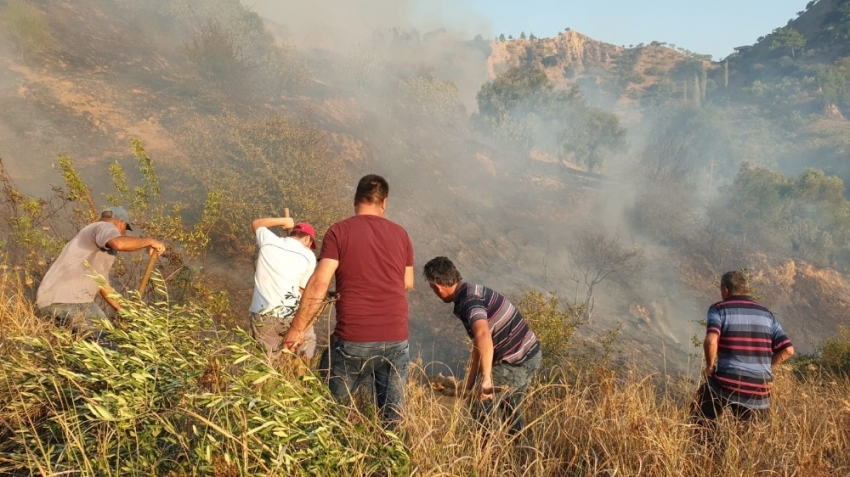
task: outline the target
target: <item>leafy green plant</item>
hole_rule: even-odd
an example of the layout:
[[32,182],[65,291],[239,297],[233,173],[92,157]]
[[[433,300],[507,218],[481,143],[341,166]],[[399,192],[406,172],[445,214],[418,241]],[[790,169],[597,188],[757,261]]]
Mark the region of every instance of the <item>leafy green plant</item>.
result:
[[48,260],[60,252],[65,243],[56,234],[53,227],[55,218],[64,211],[66,202],[59,197],[54,197],[50,200],[31,197],[21,192],[8,173],[0,158],[0,230],[4,235],[1,241],[5,266],[10,266],[25,276],[24,281],[30,285],[46,271]]
[[162,278],[155,276],[156,302],[147,305],[136,296],[128,300],[121,299],[122,309],[119,322],[104,321],[101,342],[74,340],[66,330],[55,330],[46,336],[16,338],[19,350],[0,363],[0,390],[6,403],[0,441],[0,471],[6,474],[27,473],[29,468],[50,474],[73,471],[89,475],[357,475],[397,475],[406,473],[408,457],[398,437],[378,431],[379,424],[336,405],[320,381],[311,375],[302,378],[271,368],[256,343],[243,333],[224,335],[211,331],[211,317],[201,308],[171,304]]
[[572,306],[564,303],[554,294],[545,295],[536,291],[530,291],[523,294],[518,302],[517,306],[540,342],[543,355],[543,367],[548,368],[564,365],[565,360],[569,353],[572,340],[580,323],[583,312],[583,306]]

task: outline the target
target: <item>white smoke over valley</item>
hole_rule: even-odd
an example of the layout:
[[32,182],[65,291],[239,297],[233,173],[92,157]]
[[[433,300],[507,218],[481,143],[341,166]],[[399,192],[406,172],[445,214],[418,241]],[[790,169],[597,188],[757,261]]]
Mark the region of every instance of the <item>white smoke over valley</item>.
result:
[[[383,174],[391,184],[388,217],[408,228],[415,247],[418,287],[410,294],[414,355],[454,364],[467,356],[464,330],[420,278],[421,266],[433,256],[444,255],[456,262],[464,278],[517,297],[530,290],[555,293],[564,304],[580,304],[587,296],[588,273],[580,271],[582,237],[592,234],[624,256],[636,251],[628,273],[606,275],[593,286],[592,315],[580,332],[592,337],[618,327],[626,343],[625,359],[658,361],[661,347],[669,370],[686,368],[706,307],[720,297],[715,288],[722,272],[752,265],[751,255],[762,252],[764,268],[789,261],[784,242],[770,250],[746,221],[735,221],[722,199],[731,194],[741,161],[798,173],[810,158],[798,159],[782,140],[781,119],[769,118],[754,108],[735,110],[732,93],[726,95],[722,67],[661,45],[631,50],[600,43],[569,31],[554,39],[494,42],[495,31],[465,1],[274,1],[241,2],[266,20],[257,28],[236,3],[224,0],[196,6],[190,2],[108,3],[80,0],[75,7],[100,12],[112,27],[70,28],[74,8],[52,9],[47,16],[68,45],[53,63],[27,63],[15,58],[9,43],[0,45],[8,69],[0,70],[0,98],[8,108],[0,114],[0,152],[13,174],[45,191],[58,175],[46,166],[58,153],[74,156],[86,172],[101,179],[95,193],[104,194],[106,163],[116,160],[128,165],[127,139],[140,136],[157,160],[176,170],[165,191],[195,214],[201,199],[180,194],[231,185],[230,174],[247,177],[228,204],[247,214],[279,213],[283,196],[300,219],[326,224],[341,210],[349,214],[354,181],[365,173]],[[237,307],[250,292],[252,271],[247,225],[229,232],[241,246],[221,247],[204,265],[219,272]],[[319,175],[324,183],[298,183],[299,168]],[[280,49],[271,50],[261,28],[266,28]]]

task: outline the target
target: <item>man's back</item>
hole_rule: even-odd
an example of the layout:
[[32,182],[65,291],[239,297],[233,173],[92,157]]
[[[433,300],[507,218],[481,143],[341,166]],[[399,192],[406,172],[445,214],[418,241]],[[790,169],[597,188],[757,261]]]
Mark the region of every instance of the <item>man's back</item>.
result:
[[[71,239],[45,275],[37,291],[37,305],[42,308],[55,303],[87,303],[93,301],[98,291],[98,285],[90,275],[99,274],[106,276],[114,263],[114,254],[106,250],[107,242],[122,235],[112,223],[99,221],[86,226]],[[86,264],[90,265],[91,269],[87,268]]]
[[335,275],[339,299],[337,303],[337,322],[335,333],[340,339],[357,342],[402,341],[408,339],[408,306],[405,288],[405,268],[413,265],[413,250],[407,232],[400,226],[384,218],[374,215],[357,215],[332,225],[324,237],[320,259],[331,259],[339,262]]
[[708,333],[718,333],[719,339],[717,350],[717,368],[712,376],[723,395],[754,408],[763,408],[769,405],[769,383],[772,379],[771,359],[774,354],[791,345],[791,343],[770,311],[747,296],[728,296],[728,298],[711,306],[708,313]]
[[458,288],[455,300],[454,313],[462,322],[469,336],[473,337],[472,323],[480,319],[486,319],[491,332],[494,349],[494,363],[521,364],[537,353],[541,349],[538,340],[517,308],[503,295],[487,287],[463,282]]
[[308,280],[315,269],[316,263],[314,254],[299,241],[291,237],[281,238],[265,227],[259,227],[256,233],[259,250],[256,264],[254,292],[250,312],[284,316],[293,313],[300,297],[300,288],[305,288]]

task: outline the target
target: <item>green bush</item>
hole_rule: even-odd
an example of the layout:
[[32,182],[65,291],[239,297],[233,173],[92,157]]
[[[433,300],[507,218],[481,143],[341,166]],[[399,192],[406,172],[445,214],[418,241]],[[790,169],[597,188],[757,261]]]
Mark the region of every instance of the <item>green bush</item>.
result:
[[562,304],[560,299],[554,293],[548,296],[536,291],[529,291],[522,295],[517,306],[540,342],[543,355],[543,368],[550,368],[564,365],[570,350],[570,345],[583,314],[584,307]]
[[377,423],[337,406],[320,380],[310,375],[297,379],[270,368],[258,347],[247,335],[223,336],[211,330],[210,318],[200,309],[170,304],[161,279],[155,278],[157,301],[149,306],[138,299],[122,300],[122,312],[115,325],[104,320],[102,342],[74,341],[66,330],[55,330],[48,336],[20,337],[9,343],[19,348],[0,363],[0,396],[5,404],[0,421],[0,474],[9,475],[78,473],[84,475],[405,475],[409,459],[398,437],[381,431]]
[[850,328],[842,328],[837,336],[825,340],[821,346],[819,352],[820,359],[822,366],[833,373],[850,376]]

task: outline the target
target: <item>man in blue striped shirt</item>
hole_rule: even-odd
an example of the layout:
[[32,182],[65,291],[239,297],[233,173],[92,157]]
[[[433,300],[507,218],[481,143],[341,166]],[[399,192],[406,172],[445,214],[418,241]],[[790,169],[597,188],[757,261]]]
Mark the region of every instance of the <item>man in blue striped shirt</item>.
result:
[[[454,315],[461,321],[473,343],[464,390],[464,396],[474,396],[483,403],[485,408],[498,408],[509,425],[512,433],[522,429],[523,423],[519,406],[525,395],[530,379],[540,366],[542,355],[538,340],[516,307],[504,296],[487,287],[463,282],[459,271],[447,257],[435,257],[424,266],[424,277],[434,293],[446,303],[454,303]],[[507,388],[498,399],[494,399],[496,388]]]
[[724,274],[721,280],[721,301],[712,305],[708,310],[704,349],[706,364],[704,373],[706,380],[699,390],[694,408],[699,417],[712,421],[727,407],[738,417],[745,420],[770,407],[770,383],[772,379],[772,368],[790,358],[794,352],[792,344],[771,312],[750,297],[747,279],[742,272],[732,271]]

